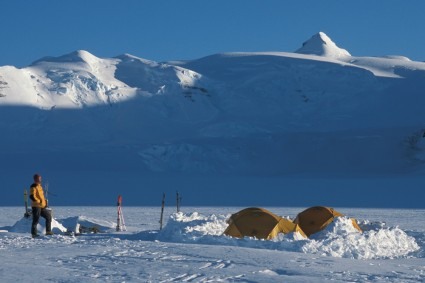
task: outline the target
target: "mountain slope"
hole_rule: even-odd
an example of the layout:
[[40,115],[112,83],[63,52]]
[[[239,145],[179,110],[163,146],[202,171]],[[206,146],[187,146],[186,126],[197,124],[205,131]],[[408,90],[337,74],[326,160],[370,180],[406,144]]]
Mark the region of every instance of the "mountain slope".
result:
[[[184,62],[159,63],[126,54],[111,58],[99,58],[85,51],[78,51],[58,57],[45,57],[22,69],[9,66],[0,67],[0,129],[3,134],[0,144],[0,154],[5,163],[1,168],[16,178],[22,174],[30,175],[40,170],[56,176],[67,176],[70,171],[90,183],[97,179],[95,186],[85,186],[93,192],[100,189],[103,176],[118,174],[119,182],[127,182],[130,187],[159,175],[158,180],[148,185],[156,189],[177,186],[190,186],[204,179],[217,181],[217,176],[223,176],[222,193],[232,188],[236,192],[244,188],[233,188],[234,180],[245,180],[249,177],[279,180],[283,178],[370,178],[419,175],[424,172],[425,150],[422,138],[425,119],[423,108],[425,101],[425,63],[412,61],[400,56],[374,57],[356,57],[338,46],[323,32],[314,36],[295,52],[224,53]],[[70,187],[61,180],[63,188]]]

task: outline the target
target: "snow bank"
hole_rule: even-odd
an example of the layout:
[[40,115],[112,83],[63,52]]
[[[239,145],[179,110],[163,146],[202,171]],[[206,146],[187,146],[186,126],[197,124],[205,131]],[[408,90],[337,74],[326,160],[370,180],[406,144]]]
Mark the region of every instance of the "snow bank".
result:
[[[63,219],[52,219],[52,231],[57,234],[68,232],[81,233],[80,228],[87,232],[94,229],[99,232],[105,232],[114,229],[115,231],[115,224],[111,222],[106,221],[87,217],[83,216],[79,216],[75,217],[71,217]],[[12,226],[10,227],[9,232],[18,233],[30,233],[31,230],[32,218],[27,218],[23,217]],[[41,235],[45,233],[45,220],[41,217],[38,226],[38,231]]]
[[227,217],[223,215],[217,216],[213,214],[209,216],[204,216],[196,212],[189,214],[185,214],[181,212],[171,215],[166,226],[164,228],[158,235],[158,240],[176,242],[207,242],[212,244],[218,241],[217,237],[222,235],[228,225],[226,222]]
[[384,223],[373,224],[366,221],[361,225],[366,231],[360,233],[354,227],[350,218],[344,217],[339,217],[324,230],[307,239],[300,237],[295,233],[285,235],[281,234],[271,241],[257,239],[249,237],[238,239],[223,235],[227,225],[226,220],[230,215],[214,215],[204,216],[195,212],[190,214],[177,213],[172,215],[163,230],[159,232],[157,240],[167,242],[198,243],[216,245],[231,245],[263,249],[268,249],[317,254],[342,258],[369,259],[404,257],[418,250],[419,246],[413,237],[409,236],[399,228],[386,228]]
[[[31,233],[31,230],[32,218],[26,218],[24,217],[18,221],[10,228],[9,232],[20,233]],[[52,219],[52,224],[51,222],[52,230],[55,233],[66,232],[67,229],[60,223],[55,219]],[[40,218],[39,225],[38,223],[37,229],[40,234],[44,234],[46,232],[45,229],[45,222],[44,218]]]
[[[265,240],[248,237],[241,239],[230,237],[223,234],[228,225],[226,221],[231,215],[219,215],[211,214],[206,216],[196,212],[186,214],[181,212],[171,215],[165,227],[160,231],[152,230],[144,231],[131,235],[125,234],[124,238],[130,240],[155,241],[179,243],[233,246],[261,249],[285,251],[336,257],[341,258],[366,259],[391,259],[409,256],[423,258],[424,254],[417,242],[423,246],[424,236],[422,232],[414,237],[407,235],[405,231],[397,227],[386,227],[385,223],[364,221],[360,223],[363,233],[359,233],[353,226],[351,219],[346,217],[339,217],[324,230],[313,235],[308,239],[301,237],[298,233],[280,234],[272,240]],[[78,233],[83,226],[86,233],[90,233],[93,227],[97,231],[110,233],[115,236],[115,223],[108,221],[82,216],[78,216],[57,220],[53,220],[52,225],[53,231],[58,234],[68,231]],[[8,228],[9,232],[30,234],[31,219],[22,218],[12,226]],[[44,219],[40,219],[39,232],[44,233]]]
[[316,253],[329,256],[351,258],[365,259],[386,258],[394,258],[404,256],[419,249],[418,245],[413,237],[408,236],[405,232],[398,228],[384,228],[384,225],[377,229],[366,231],[360,234],[352,225],[351,219],[344,217],[339,217],[333,222],[326,229],[312,236],[312,239],[305,244],[302,249],[304,253]]
[[82,231],[89,232],[89,231],[104,232],[116,229],[116,224],[112,222],[102,220],[88,217],[84,216],[78,216],[76,217],[71,217],[59,220],[66,228],[68,232],[81,233]]

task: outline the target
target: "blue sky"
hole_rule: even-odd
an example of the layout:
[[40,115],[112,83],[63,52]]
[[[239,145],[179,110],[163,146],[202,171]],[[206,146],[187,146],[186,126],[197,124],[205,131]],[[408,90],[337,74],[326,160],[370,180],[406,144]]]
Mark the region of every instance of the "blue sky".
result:
[[115,1],[105,0],[81,0],[65,1],[45,0],[33,1],[15,0],[2,2],[0,22],[1,29],[0,66],[5,65],[25,66],[44,56],[58,56],[80,49],[86,50],[100,57],[111,57],[126,53],[140,57],[158,61],[185,59],[193,59],[221,52],[244,51],[293,51],[300,47],[303,42],[319,31],[324,31],[340,46],[356,56],[404,55],[418,61],[425,61],[425,34],[422,30],[425,26],[425,0],[398,1],[390,0],[383,1],[357,0],[348,1],[338,0],[319,1],[315,0],[295,1],[272,0],[266,1],[236,0],[216,0],[212,1],[196,0],[154,0],[150,1],[136,0]]

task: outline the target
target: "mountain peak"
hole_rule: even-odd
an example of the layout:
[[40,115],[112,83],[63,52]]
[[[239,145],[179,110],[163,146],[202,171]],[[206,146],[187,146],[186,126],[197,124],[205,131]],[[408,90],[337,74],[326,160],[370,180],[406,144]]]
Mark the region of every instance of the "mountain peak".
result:
[[323,32],[319,32],[311,37],[310,39],[303,43],[303,46],[299,49],[295,51],[296,53],[314,55],[337,58],[347,56],[351,56],[347,50],[340,48]]
[[115,57],[113,57],[120,60],[123,62],[139,62],[153,66],[159,65],[157,62],[150,60],[142,58],[126,53],[123,54]]
[[85,63],[90,64],[99,60],[100,59],[89,52],[84,50],[76,50],[76,51],[60,56],[56,57],[48,56],[49,57],[44,57],[32,63],[34,64],[31,65],[34,65],[41,62],[50,62],[71,63]]

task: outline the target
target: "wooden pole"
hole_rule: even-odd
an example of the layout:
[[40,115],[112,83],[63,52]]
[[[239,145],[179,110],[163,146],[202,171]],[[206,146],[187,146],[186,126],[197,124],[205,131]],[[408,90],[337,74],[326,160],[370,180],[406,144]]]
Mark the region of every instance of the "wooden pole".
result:
[[121,212],[122,196],[120,195],[118,196],[117,205],[117,222],[116,231],[122,231],[122,226],[121,219],[122,221]]
[[29,218],[31,216],[28,209],[28,194],[26,188],[24,191],[24,197],[25,211],[24,216],[25,218]]
[[182,198],[178,191],[176,191],[176,206],[177,212],[180,212],[181,206],[181,202]]
[[48,201],[49,185],[49,184],[46,180],[45,187],[45,193],[46,207],[47,207],[49,206]]
[[160,230],[162,230],[163,222],[163,217],[165,202],[165,193],[163,193],[162,200],[161,211],[160,222],[159,220],[160,224]]

